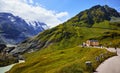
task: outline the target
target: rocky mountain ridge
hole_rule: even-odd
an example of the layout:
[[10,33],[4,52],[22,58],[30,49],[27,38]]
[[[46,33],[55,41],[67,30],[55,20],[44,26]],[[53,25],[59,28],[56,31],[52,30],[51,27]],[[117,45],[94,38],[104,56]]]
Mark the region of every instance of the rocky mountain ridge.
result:
[[0,43],[15,44],[16,44],[21,42],[27,38],[38,34],[40,32],[46,29],[48,29],[48,26],[44,23],[38,22],[40,21],[35,21],[29,22],[29,24],[23,19],[18,16],[14,16],[14,15],[10,13],[6,13],[2,12],[4,13],[0,13],[0,33],[1,31],[0,35],[1,41],[4,41]]

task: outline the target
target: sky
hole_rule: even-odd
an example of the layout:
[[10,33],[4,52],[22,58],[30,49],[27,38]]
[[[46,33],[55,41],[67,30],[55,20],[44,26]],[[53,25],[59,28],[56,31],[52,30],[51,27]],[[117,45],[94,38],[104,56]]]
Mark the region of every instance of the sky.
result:
[[26,20],[26,22],[38,21],[46,23],[48,26],[53,27],[58,25],[59,24],[64,22],[77,14],[82,11],[86,9],[89,9],[91,7],[99,4],[100,5],[107,5],[111,7],[116,9],[116,10],[120,12],[120,1],[118,0],[0,0],[0,12],[8,12],[14,14],[15,16],[19,16]]
[[44,7],[48,9],[54,10],[60,12],[61,11],[65,11],[69,13],[71,18],[71,16],[73,16],[77,14],[81,11],[86,10],[84,9],[89,9],[91,7],[99,4],[102,5],[109,5],[111,7],[115,8],[120,11],[120,0],[34,0],[43,6]]

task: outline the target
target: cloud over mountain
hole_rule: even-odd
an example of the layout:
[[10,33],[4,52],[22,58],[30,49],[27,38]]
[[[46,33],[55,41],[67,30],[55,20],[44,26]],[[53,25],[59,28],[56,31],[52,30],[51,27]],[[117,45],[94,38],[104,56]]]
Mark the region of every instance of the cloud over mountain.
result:
[[64,22],[64,19],[65,21],[68,17],[68,12],[60,12],[58,13],[52,10],[49,10],[39,5],[32,0],[0,0],[0,12],[8,12],[12,13],[17,16],[19,16],[26,20],[27,22],[32,21],[37,21],[35,20],[46,23],[47,25],[52,27],[55,26],[60,23]]

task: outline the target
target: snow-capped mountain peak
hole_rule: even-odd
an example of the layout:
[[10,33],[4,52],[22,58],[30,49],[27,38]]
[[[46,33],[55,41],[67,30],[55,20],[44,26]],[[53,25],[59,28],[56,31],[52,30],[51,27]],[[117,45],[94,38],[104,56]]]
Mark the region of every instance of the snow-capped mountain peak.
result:
[[38,21],[25,21],[27,20],[20,18],[22,17],[16,16],[12,15],[14,14],[8,13],[0,13],[0,30],[4,32],[3,34],[0,34],[0,36],[2,36],[6,42],[10,43],[14,43],[15,44],[20,42],[27,38],[35,35],[44,30],[48,29],[48,26],[44,23],[42,23]]
[[28,25],[33,27],[35,29],[41,28],[45,30],[49,28],[46,24],[38,21],[27,21],[27,23]]

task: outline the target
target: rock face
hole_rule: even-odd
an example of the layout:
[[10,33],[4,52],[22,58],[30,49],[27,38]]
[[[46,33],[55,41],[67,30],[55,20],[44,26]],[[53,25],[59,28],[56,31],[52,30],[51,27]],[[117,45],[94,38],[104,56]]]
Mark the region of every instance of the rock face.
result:
[[1,42],[0,43],[14,44],[19,43],[25,39],[29,37],[33,36],[46,29],[48,29],[47,25],[38,21],[27,22],[23,19],[18,16],[14,16],[13,14],[9,13],[0,13],[0,38]]
[[0,44],[0,54],[4,49],[4,48],[8,47],[4,44]]
[[[10,54],[22,54],[26,52],[31,53],[29,52],[33,52],[44,46],[45,45],[41,43],[40,45],[38,42],[39,41],[33,41],[29,39],[26,39],[25,41],[19,44],[18,45],[15,49],[10,52]],[[25,43],[26,42],[28,43]],[[24,44],[23,45],[23,43],[24,43]],[[37,47],[36,48],[36,46],[37,46]],[[33,50],[33,48],[34,48],[34,49]]]
[[5,66],[18,62],[19,57],[18,59],[18,57],[14,57],[14,56],[9,54],[9,52],[15,48],[16,47],[8,47],[8,45],[2,44],[0,44],[0,67]]

